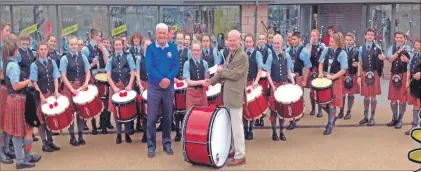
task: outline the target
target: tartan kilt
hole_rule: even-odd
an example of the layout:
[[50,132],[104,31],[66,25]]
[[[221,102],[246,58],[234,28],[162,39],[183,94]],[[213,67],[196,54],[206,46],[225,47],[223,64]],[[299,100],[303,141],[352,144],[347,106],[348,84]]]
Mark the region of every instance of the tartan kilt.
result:
[[8,97],[6,85],[2,85],[4,84],[0,85],[0,127],[3,126],[4,126],[4,117],[7,111],[5,110],[7,109],[4,104],[8,103],[7,102],[6,99],[7,101],[7,95]]
[[194,105],[207,107],[208,105],[208,101],[205,87],[200,88],[188,87],[186,93],[186,109],[188,109],[192,106]]
[[341,77],[337,79],[337,80],[333,82],[333,93],[335,96],[335,97],[331,104],[337,107],[339,107],[343,106],[343,92],[344,86],[343,81],[344,83],[344,78],[342,75]]
[[365,78],[366,72],[362,72],[361,79],[361,96],[368,97],[374,97],[380,95],[381,95],[381,91],[380,80],[381,79],[379,76],[377,71],[375,71],[374,74],[375,80],[373,84],[369,86],[367,84],[365,80]]
[[[108,110],[111,112],[113,112],[113,114],[116,114],[116,109],[114,105],[112,103],[112,97],[114,94],[115,93],[113,89],[110,86],[110,91],[108,105]],[[120,81],[121,82],[115,83],[116,87],[120,89],[121,90],[125,89],[125,88],[124,84]]]
[[[74,104],[73,99],[73,95],[70,90],[70,89],[65,86],[64,85],[63,93],[65,96],[69,98],[69,102],[72,107],[73,105],[73,109],[76,110],[77,110],[76,104]],[[73,88],[77,90],[78,89],[82,86],[82,83],[80,81],[76,81],[72,83],[70,83]]]
[[407,93],[407,97],[408,105],[413,105],[415,109],[415,107],[418,107],[418,109],[421,105],[420,99],[416,98],[409,93],[409,90]]
[[6,106],[7,104],[7,112],[4,116],[4,120],[3,131],[13,136],[23,136],[29,131],[33,128],[26,123],[25,118],[25,110],[26,96],[21,94],[15,94],[13,95],[9,95],[8,94]]
[[392,79],[393,74],[392,73],[389,81],[389,85],[388,100],[395,101],[406,102],[407,100],[407,95],[404,94],[407,89],[406,88],[407,78],[406,80],[407,74],[407,72],[406,72],[402,74],[402,86],[399,88],[395,88],[397,87],[393,86]]
[[[37,108],[37,113],[38,119],[39,119],[41,124],[44,124],[45,122],[43,114],[41,110],[41,102],[40,102]],[[43,94],[43,95],[46,100],[49,96],[53,95],[49,92],[45,94]]]
[[[277,103],[275,98],[273,89],[271,89],[270,92],[269,103],[269,107],[271,111],[275,111],[275,112],[277,111],[276,108]],[[274,86],[277,88],[280,86],[285,85],[283,84],[287,84],[287,82],[275,82],[273,81]]]
[[[353,81],[353,87],[350,89],[346,89],[348,88],[343,87],[343,93],[344,95],[348,94],[352,95],[356,94],[360,94],[360,87],[357,80],[358,80],[358,78],[356,74],[355,73],[352,77]],[[345,76],[347,75],[346,73]]]

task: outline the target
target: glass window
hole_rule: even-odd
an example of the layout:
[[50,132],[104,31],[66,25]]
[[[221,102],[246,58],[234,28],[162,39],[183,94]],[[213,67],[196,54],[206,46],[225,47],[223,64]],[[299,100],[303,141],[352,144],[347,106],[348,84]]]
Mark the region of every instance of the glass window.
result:
[[[13,30],[16,34],[23,30],[35,25],[42,37],[49,33],[57,34],[57,29],[56,20],[57,22],[56,6],[12,6],[13,16]],[[35,34],[38,32],[32,32],[31,37],[38,40],[40,35]],[[31,29],[30,29],[32,31],[36,31]]]
[[1,19],[9,23],[11,22],[10,6],[0,6],[0,19]]
[[195,26],[194,33],[206,33],[210,34],[214,36],[220,33],[224,33],[226,36],[229,31],[234,29],[241,30],[241,23],[240,19],[241,15],[240,6],[201,6],[199,15],[195,17],[200,25]]
[[370,10],[368,14],[371,15],[368,17],[369,21],[367,26],[372,28],[377,32],[375,33],[377,41],[381,42],[381,46],[384,47],[388,47],[383,49],[386,50],[392,43],[393,45],[393,40],[391,40],[391,28],[395,26],[394,25],[391,20],[392,14],[392,5],[371,5],[369,9]]
[[199,6],[162,6],[160,7],[161,13],[161,21],[166,24],[177,27],[177,31],[179,31],[187,33],[194,33],[194,29],[196,25],[197,26],[199,22],[200,16]]
[[155,27],[158,22],[158,6],[111,6],[110,9],[111,30],[120,26],[127,24],[127,31],[123,32],[128,38],[132,32],[138,31],[141,32],[144,36],[148,35],[149,31],[153,33],[155,29]]
[[299,25],[299,21],[300,7],[299,5],[269,5],[268,16],[268,29],[271,29],[278,33],[285,35],[287,31],[291,30],[298,29]]
[[[420,4],[397,4],[396,7],[396,13],[395,20],[396,18],[398,24],[397,27],[397,31],[402,31],[408,34],[409,34],[409,38],[413,41],[417,38],[416,37],[420,36],[421,28],[420,24],[421,22],[421,13]],[[409,41],[408,43],[412,48],[412,46]],[[412,21],[411,23],[410,25],[410,21]]]

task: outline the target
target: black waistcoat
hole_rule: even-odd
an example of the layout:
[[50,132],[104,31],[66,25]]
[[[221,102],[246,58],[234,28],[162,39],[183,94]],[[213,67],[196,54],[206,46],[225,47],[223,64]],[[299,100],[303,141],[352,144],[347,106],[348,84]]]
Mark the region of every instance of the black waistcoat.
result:
[[[95,48],[90,44],[88,45],[87,46],[87,47],[89,51],[89,55],[88,60],[90,59],[94,59],[97,58],[98,60],[99,66],[101,69],[105,68],[105,62],[103,58],[103,54],[102,51],[99,50],[98,47],[95,47]],[[92,61],[89,61],[89,63],[92,63]],[[96,66],[92,68],[97,68]]]
[[254,50],[252,53],[248,52],[247,53],[249,60],[249,67],[247,80],[249,81],[253,81],[257,76],[258,71],[256,55],[257,54],[257,50]]
[[349,48],[351,49],[346,48],[346,52],[348,57],[348,73],[351,75],[353,75],[357,73],[358,71],[358,67],[354,67],[352,66],[353,62],[359,62],[358,56],[359,52],[357,49],[352,47],[353,48]]
[[312,50],[310,56],[310,60],[312,64],[312,68],[318,68],[319,60],[319,59],[321,55],[322,50],[323,52],[323,48],[318,44],[316,45],[310,45],[312,46]]
[[206,61],[207,62],[209,67],[213,67],[215,64],[216,63],[214,59],[213,48],[210,48],[208,54],[209,55],[206,55],[204,50],[202,50],[202,59]]
[[79,52],[75,59],[71,54],[72,53],[68,53],[66,56],[68,61],[67,72],[66,72],[68,80],[70,81],[74,81],[78,80],[83,83],[85,82],[86,75],[85,70],[85,66],[81,52],[80,54]]
[[[404,51],[398,55],[398,57],[392,62],[391,69],[391,73],[394,74],[401,74],[407,72],[407,67],[408,63],[402,62],[400,58],[401,58],[401,56],[406,54],[408,54],[404,52],[406,52],[406,48],[405,51]],[[398,50],[396,44],[392,46],[392,54],[396,53]],[[408,55],[408,58],[410,58]]]
[[343,49],[337,48],[335,52],[333,52],[333,49],[329,48],[324,60],[323,67],[324,72],[328,72],[329,62],[331,60],[332,60],[332,64],[330,66],[330,72],[328,73],[335,74],[341,70],[341,66],[338,56],[342,50]]
[[263,62],[265,65],[269,54],[268,51],[269,49],[266,45],[265,47],[261,49],[262,48],[257,48],[258,51],[262,54]]
[[304,47],[301,45],[299,45],[297,50],[295,54],[294,53],[294,47],[290,47],[290,51],[289,52],[290,56],[292,59],[294,66],[294,73],[298,73],[300,77],[301,76],[302,76],[304,65],[304,61],[300,59],[300,55]]
[[127,86],[129,82],[130,78],[130,68],[129,66],[127,57],[128,53],[124,52],[123,51],[123,56],[118,59],[116,55],[113,56],[112,61],[112,68],[111,77],[114,83],[119,83],[117,82],[122,81],[125,86]]
[[411,78],[412,78],[414,74],[418,73],[416,72],[421,72],[421,53],[417,53],[416,56],[415,54],[411,60],[410,70],[411,74],[411,76],[410,74]]
[[40,89],[42,94],[46,94],[48,92],[53,93],[55,90],[53,72],[53,66],[52,62],[54,62],[50,59],[48,59],[47,66],[43,65],[38,59],[35,63],[37,67],[38,71],[38,78],[37,85],[38,85]]
[[288,66],[287,59],[284,54],[276,55],[275,51],[272,51],[272,58],[273,56],[271,67],[271,77],[274,82],[286,82],[288,78]]
[[[197,61],[199,62],[199,65],[196,64],[192,58],[191,60],[190,58],[189,63],[190,80],[197,81],[206,79],[205,78],[205,69],[203,61],[201,60]],[[201,85],[197,85],[199,86],[195,86],[195,88],[200,88],[203,86]]]
[[[55,50],[52,51],[48,53],[48,57],[49,57],[56,62],[58,69],[60,66],[60,54]],[[69,52],[68,54],[70,54]]]
[[30,72],[30,67],[32,63],[36,60],[33,54],[31,49],[30,48],[22,49],[24,48],[19,48],[19,53],[21,56],[21,62],[19,62],[19,66],[21,67],[21,71],[23,72],[24,78],[29,78]]
[[188,50],[190,49],[184,48],[179,50],[178,49],[179,59],[179,70],[180,68],[178,75],[177,74],[176,78],[181,79],[182,79],[183,75],[183,70],[184,64],[188,59]]

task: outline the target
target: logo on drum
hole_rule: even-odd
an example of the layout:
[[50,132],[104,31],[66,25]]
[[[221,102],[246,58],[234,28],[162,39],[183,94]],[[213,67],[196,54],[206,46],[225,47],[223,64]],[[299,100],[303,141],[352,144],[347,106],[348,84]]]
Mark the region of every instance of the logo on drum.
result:
[[216,158],[216,163],[219,163],[219,159],[220,161],[219,156],[219,152],[218,154],[217,152],[216,156],[215,160]]
[[[421,164],[421,146],[420,148],[416,148],[408,152],[408,157],[409,161],[419,164]],[[421,129],[419,126],[418,128],[414,128],[410,133],[410,136],[412,139],[413,140],[419,144],[421,144]],[[418,169],[414,171],[421,171],[421,168]],[[417,115],[420,116],[420,113]]]
[[288,112],[289,116],[292,116],[292,107],[290,105],[288,108]]

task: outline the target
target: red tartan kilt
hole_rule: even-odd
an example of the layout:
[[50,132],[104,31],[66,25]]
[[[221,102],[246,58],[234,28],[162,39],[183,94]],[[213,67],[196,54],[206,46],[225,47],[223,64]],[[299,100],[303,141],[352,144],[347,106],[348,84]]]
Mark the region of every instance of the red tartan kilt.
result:
[[421,104],[420,100],[411,95],[409,91],[407,93],[407,97],[408,105],[413,105],[414,107],[418,107],[418,109],[421,105]]
[[208,105],[208,101],[206,91],[207,90],[203,87],[199,89],[196,89],[192,87],[188,87],[186,93],[186,109],[190,109],[189,108],[194,105],[207,107]]
[[16,94],[12,96],[10,94],[7,98],[7,112],[4,116],[4,120],[3,131],[13,136],[23,136],[29,131],[32,129],[26,122],[25,119],[25,103],[26,99],[25,95],[18,95]]
[[407,100],[407,95],[404,94],[407,89],[406,88],[407,79],[407,74],[405,71],[402,76],[402,86],[400,88],[396,88],[392,83],[392,79],[393,73],[391,76],[389,81],[389,85],[388,100],[395,101],[406,102]]
[[355,74],[352,76],[353,80],[353,87],[350,89],[345,88],[345,85],[343,88],[343,94],[352,94],[350,95],[360,94],[360,87],[357,80],[358,79],[356,74]]
[[365,77],[366,72],[362,72],[361,79],[361,96],[368,97],[374,97],[380,95],[381,95],[381,91],[380,78],[377,71],[375,73],[374,71],[375,80],[373,84],[369,86],[366,84]]
[[[45,122],[43,114],[41,110],[41,102],[40,102],[37,108],[37,113],[38,119],[39,119],[41,124],[44,124]],[[43,95],[46,100],[49,96],[52,96],[50,95],[52,94],[48,93]]]
[[8,103],[7,102],[6,99],[7,101],[7,95],[8,97],[6,85],[1,85],[0,88],[0,127],[3,126],[4,126],[4,117],[6,113],[6,109],[7,109],[4,104]]
[[337,107],[341,107],[343,104],[343,91],[344,85],[343,83],[344,77],[342,76],[336,80],[333,84],[333,92],[335,97],[331,104],[332,104]]
[[270,92],[269,103],[269,107],[271,111],[277,111],[276,109],[277,103],[274,95],[274,91],[272,90],[276,90],[276,88],[285,84],[287,84],[287,82],[283,83],[285,82],[273,82],[274,86],[276,87],[275,89],[271,89]]

